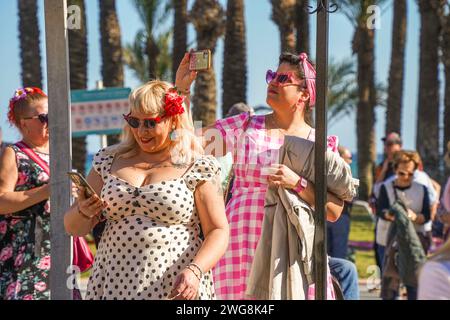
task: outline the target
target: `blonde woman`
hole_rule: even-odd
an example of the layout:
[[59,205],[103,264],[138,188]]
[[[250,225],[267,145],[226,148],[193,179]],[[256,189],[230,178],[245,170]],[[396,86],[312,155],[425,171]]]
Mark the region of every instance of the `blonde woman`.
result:
[[[100,151],[93,159],[93,169],[86,178],[98,194],[86,200],[81,189],[77,201],[65,215],[66,230],[73,235],[86,235],[104,216],[108,221],[101,239],[87,291],[87,299],[214,299],[215,295],[210,271],[226,250],[228,243],[228,228],[219,180],[220,169],[216,160],[210,156],[203,156],[199,144],[193,134],[192,122],[183,104],[183,97],[168,82],[152,81],[132,91],[130,98],[130,113],[123,116],[126,122],[123,140],[120,144]],[[200,240],[200,224],[205,240]]]

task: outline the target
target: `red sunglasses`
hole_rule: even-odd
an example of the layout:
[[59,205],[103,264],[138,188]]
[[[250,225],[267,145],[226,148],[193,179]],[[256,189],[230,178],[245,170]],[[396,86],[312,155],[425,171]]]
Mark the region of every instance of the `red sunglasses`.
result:
[[144,127],[149,129],[153,129],[157,126],[156,125],[160,123],[164,117],[164,116],[153,118],[139,119],[128,114],[129,115],[123,115],[124,118],[127,122],[132,128],[136,129],[140,127],[141,121],[143,121]]

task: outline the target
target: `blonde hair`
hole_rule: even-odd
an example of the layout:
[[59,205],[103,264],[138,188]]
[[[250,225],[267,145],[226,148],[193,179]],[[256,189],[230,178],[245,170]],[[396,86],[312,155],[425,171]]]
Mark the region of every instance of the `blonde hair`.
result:
[[[172,163],[177,164],[189,164],[204,153],[199,139],[195,136],[193,122],[186,104],[183,104],[185,110],[184,114],[172,116],[172,120],[175,125],[176,141],[172,141],[170,146],[171,158]],[[170,83],[158,80],[152,80],[132,91],[129,97],[130,107],[130,112],[134,112],[154,115],[157,114],[164,115],[165,97],[168,90],[174,86]],[[121,143],[111,148],[111,151],[115,153],[118,157],[129,158],[137,155],[139,148],[138,144],[129,125],[125,123],[122,135]]]
[[430,260],[437,261],[449,261],[450,259],[450,237],[449,237],[446,242],[442,245],[430,259]]

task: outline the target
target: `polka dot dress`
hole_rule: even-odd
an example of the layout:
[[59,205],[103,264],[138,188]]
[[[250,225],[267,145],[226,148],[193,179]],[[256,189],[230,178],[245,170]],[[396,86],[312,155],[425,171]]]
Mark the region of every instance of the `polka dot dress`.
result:
[[[199,220],[194,201],[194,191],[199,181],[208,181],[220,174],[220,167],[214,157],[206,156],[196,160],[191,168],[180,178],[160,182],[140,187],[136,187],[117,177],[111,175],[110,170],[114,157],[105,150],[101,150],[94,158],[93,167],[102,177],[104,184],[101,197],[111,205],[104,212],[107,218],[107,223],[98,248],[92,273],[88,285],[86,299],[108,299],[139,299],[148,300],[167,299],[172,289],[178,274],[193,260],[201,246]],[[215,299],[215,295],[211,272],[206,272],[199,285],[198,299],[205,300]]]

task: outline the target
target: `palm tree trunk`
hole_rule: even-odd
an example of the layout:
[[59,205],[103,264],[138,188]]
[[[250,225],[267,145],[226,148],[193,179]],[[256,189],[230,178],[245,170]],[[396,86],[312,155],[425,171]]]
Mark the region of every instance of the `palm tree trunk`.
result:
[[[124,87],[124,78],[123,57],[121,41],[121,32],[116,9],[116,0],[99,0],[100,10],[100,29],[101,41],[102,63],[102,74],[103,82],[105,87]],[[117,144],[120,140],[120,135],[108,135],[108,145]]]
[[[444,31],[442,37],[442,41],[441,45],[443,54],[443,61],[445,73],[445,84],[444,113],[444,133],[443,154],[445,154],[447,150],[447,145],[450,141],[450,13],[445,18]],[[446,167],[445,172],[445,177],[450,177],[450,167]]]
[[310,52],[310,36],[309,19],[309,15],[308,11],[309,0],[297,0],[296,7],[296,23],[295,21],[297,32],[297,38],[296,45],[297,53],[306,52],[309,56]]
[[440,0],[418,0],[421,17],[420,48],[420,64],[419,91],[417,125],[416,148],[422,157],[425,171],[434,179],[438,179],[439,175],[439,165],[440,161],[439,152],[439,84],[438,73],[439,57],[438,46],[440,33],[441,29],[439,13],[442,1]]
[[147,39],[146,52],[149,60],[148,69],[149,75],[149,79],[152,80],[157,79],[158,75],[157,67],[157,63],[159,54],[159,49],[153,36],[150,32],[147,32]]
[[246,102],[247,80],[247,65],[246,42],[246,32],[244,12],[244,0],[228,0],[225,41],[223,69],[223,76],[222,115],[225,116],[233,104],[241,102]]
[[38,7],[37,0],[18,0],[19,22],[19,29],[20,49],[22,73],[22,86],[33,86],[42,88],[41,54],[40,51],[40,33],[37,14]]
[[[88,55],[87,32],[85,6],[84,0],[68,0],[68,6],[75,5],[79,6],[81,10],[81,29],[69,30],[68,34],[69,36],[69,53],[70,75],[70,84],[71,90],[82,89],[87,89],[87,75]],[[72,159],[73,167],[83,174],[85,173],[86,151],[86,141],[85,137],[80,138],[72,138]]]
[[368,200],[373,182],[373,168],[375,161],[375,132],[374,128],[375,120],[375,115],[374,110],[376,102],[376,95],[374,75],[374,67],[375,61],[374,44],[375,30],[368,29],[365,24],[360,24],[355,33],[353,45],[353,51],[357,53],[358,67],[358,96],[359,98],[357,112],[357,130],[358,162],[358,175],[360,180],[359,197],[363,200]]
[[177,69],[187,50],[187,27],[188,21],[187,4],[187,0],[172,0],[172,4],[174,8],[174,24],[173,47],[173,53],[172,57],[173,61],[172,66],[172,77],[174,83]]
[[393,28],[391,62],[389,78],[389,83],[386,118],[386,135],[392,132],[401,133],[401,123],[404,80],[405,48],[407,24],[407,5],[406,0],[396,0],[394,3]]
[[272,19],[277,25],[279,29],[280,35],[281,48],[281,52],[288,52],[295,53],[296,47],[295,24],[295,14],[296,0],[271,0],[272,6]]
[[214,63],[214,57],[217,40],[223,35],[225,27],[224,13],[220,3],[216,0],[196,0],[191,11],[190,18],[196,30],[197,36],[197,44],[199,49],[211,49],[212,58],[212,66],[209,70],[199,72],[195,85],[195,94],[193,98],[193,117],[195,121],[201,121],[203,126],[212,125],[216,118],[216,110],[217,100],[215,72],[213,67]]

